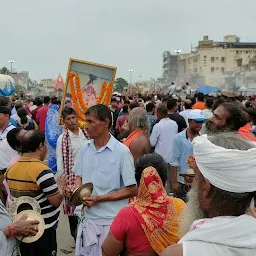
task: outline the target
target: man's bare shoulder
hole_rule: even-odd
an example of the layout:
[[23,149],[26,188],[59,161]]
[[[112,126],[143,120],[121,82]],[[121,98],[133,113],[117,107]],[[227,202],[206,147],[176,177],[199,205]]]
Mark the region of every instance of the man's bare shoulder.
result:
[[176,244],[178,245],[173,245],[167,248],[160,256],[183,256],[183,251],[182,244]]
[[148,136],[143,134],[144,135],[141,135],[133,139],[132,142],[133,143],[137,145],[141,145],[142,142],[143,144],[143,145],[147,143],[148,143],[149,139],[149,137]]

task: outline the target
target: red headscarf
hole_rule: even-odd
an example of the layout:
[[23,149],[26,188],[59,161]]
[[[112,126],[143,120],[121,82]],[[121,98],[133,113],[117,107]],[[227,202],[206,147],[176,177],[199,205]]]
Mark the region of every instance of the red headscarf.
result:
[[149,167],[143,170],[139,188],[139,192],[136,200],[128,206],[132,211],[140,223],[154,251],[159,254],[165,249],[169,246],[175,244],[180,240],[180,236],[178,235],[179,217],[182,210],[185,204],[182,200],[168,196],[164,188],[163,184],[159,175],[157,171],[153,167]]

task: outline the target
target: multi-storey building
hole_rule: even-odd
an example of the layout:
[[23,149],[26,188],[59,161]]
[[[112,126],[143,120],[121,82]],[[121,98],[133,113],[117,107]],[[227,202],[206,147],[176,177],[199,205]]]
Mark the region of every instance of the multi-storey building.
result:
[[162,77],[164,82],[167,83],[175,82],[178,74],[178,61],[179,56],[177,55],[172,55],[169,51],[165,51],[162,55],[163,60],[163,64],[162,69],[163,67],[163,73]]
[[220,88],[233,89],[231,90],[239,89],[242,85],[244,86],[256,88],[256,43],[252,42],[241,42],[239,38],[235,35],[227,35],[222,42],[216,42],[212,40],[209,40],[208,36],[204,36],[203,40],[198,42],[198,46],[189,53],[183,54],[180,55],[179,64],[179,84],[181,85],[187,82],[191,84],[201,84],[215,86]]

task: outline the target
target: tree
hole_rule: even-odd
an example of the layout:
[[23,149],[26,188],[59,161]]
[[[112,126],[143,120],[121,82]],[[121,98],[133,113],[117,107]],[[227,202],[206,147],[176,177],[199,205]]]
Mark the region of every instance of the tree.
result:
[[8,74],[9,72],[8,68],[4,66],[4,67],[0,69],[0,74]]
[[15,88],[15,92],[19,98],[20,97],[23,95],[25,95],[25,90],[21,85],[17,84]]
[[116,91],[121,92],[127,87],[128,87],[128,83],[125,79],[121,78],[117,78],[115,82],[115,86],[114,87]]

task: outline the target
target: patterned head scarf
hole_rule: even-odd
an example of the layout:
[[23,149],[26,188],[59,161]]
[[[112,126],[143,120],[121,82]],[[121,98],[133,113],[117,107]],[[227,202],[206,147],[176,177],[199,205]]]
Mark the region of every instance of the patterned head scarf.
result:
[[182,210],[185,204],[182,200],[168,196],[166,192],[161,179],[156,169],[152,167],[148,167],[143,171],[139,187],[139,192],[136,200],[132,203],[129,206],[141,225],[154,251],[159,255],[165,249],[169,246],[177,243],[180,238],[178,234],[179,221],[179,217]]

